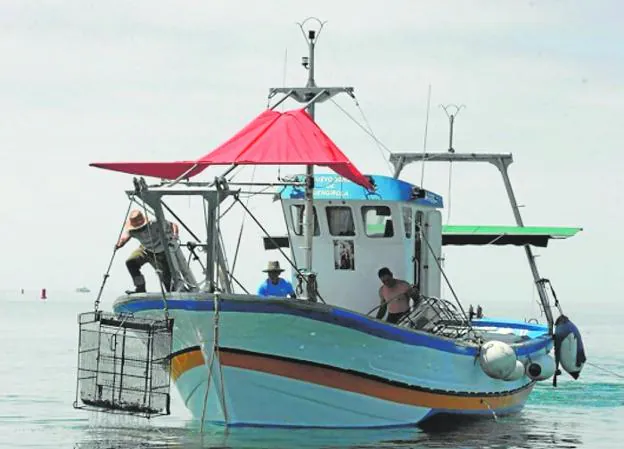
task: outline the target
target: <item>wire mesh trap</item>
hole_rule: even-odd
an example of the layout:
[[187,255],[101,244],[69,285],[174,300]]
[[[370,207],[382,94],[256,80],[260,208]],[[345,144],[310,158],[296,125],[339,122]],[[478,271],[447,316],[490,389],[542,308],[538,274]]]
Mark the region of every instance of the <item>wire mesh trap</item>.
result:
[[173,328],[173,319],[155,320],[95,311],[80,314],[78,318],[79,330],[77,386],[74,408],[149,417],[170,414],[170,358]]

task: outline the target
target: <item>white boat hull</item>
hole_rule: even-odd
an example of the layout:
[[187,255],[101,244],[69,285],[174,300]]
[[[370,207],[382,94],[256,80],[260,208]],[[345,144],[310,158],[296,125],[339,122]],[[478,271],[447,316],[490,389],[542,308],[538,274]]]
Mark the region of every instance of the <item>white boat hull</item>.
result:
[[[475,349],[450,340],[382,323],[345,310],[295,301],[289,304],[279,300],[251,301],[223,300],[220,304],[217,346],[214,340],[214,311],[210,310],[212,301],[183,301],[169,300],[169,316],[174,318],[174,351],[171,362],[171,375],[184,402],[195,418],[209,422],[233,425],[312,427],[382,427],[414,425],[438,413],[474,414],[506,414],[521,409],[535,383],[526,376],[513,381],[496,380],[487,376],[475,361]],[[149,303],[135,300],[128,303],[136,316],[162,316],[162,300]],[[525,356],[548,352],[548,342],[535,340],[525,351]],[[211,369],[208,362],[212,357],[214,361]],[[219,355],[211,356],[216,347]]]

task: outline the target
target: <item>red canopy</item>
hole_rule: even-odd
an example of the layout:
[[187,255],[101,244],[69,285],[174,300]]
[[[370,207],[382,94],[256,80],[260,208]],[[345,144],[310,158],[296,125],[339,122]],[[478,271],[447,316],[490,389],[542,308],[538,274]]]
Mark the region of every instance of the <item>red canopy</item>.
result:
[[183,175],[186,179],[196,175],[210,165],[313,165],[326,166],[342,176],[372,191],[373,187],[368,178],[361,174],[333,142],[318,126],[303,108],[281,113],[277,111],[269,110],[264,111],[230,139],[211,152],[194,161],[94,163],[90,164],[92,166],[139,175],[170,179],[175,179]]

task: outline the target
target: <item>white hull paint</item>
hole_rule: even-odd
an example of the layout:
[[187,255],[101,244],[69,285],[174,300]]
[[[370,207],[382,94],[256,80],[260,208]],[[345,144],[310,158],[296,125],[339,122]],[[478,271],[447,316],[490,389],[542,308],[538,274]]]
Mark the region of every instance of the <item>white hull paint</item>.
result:
[[[321,427],[325,428],[340,427],[387,427],[413,425],[419,423],[432,409],[399,404],[366,396],[272,375],[238,368],[223,367],[223,372],[226,402],[225,408],[228,425],[301,427]],[[176,383],[181,394],[191,392],[185,399],[188,408],[196,419],[200,419],[204,414],[204,421],[211,423],[222,424],[227,421],[221,405],[221,395],[218,384],[212,382],[206,411],[203,411],[207,376],[206,366],[192,368],[182,375]]]

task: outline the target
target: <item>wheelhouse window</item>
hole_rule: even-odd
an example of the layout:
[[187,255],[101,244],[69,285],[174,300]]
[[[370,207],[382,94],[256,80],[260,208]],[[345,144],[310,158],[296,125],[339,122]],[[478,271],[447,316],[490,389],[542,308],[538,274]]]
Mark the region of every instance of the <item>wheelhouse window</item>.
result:
[[[299,235],[303,235],[304,214],[305,208],[303,204],[297,204],[295,205],[291,205],[291,215],[293,226],[293,230],[294,234]],[[318,236],[320,234],[318,220],[316,212],[316,207],[313,207],[314,225],[314,236]]]
[[405,237],[409,239],[410,237],[411,239],[412,231],[412,209],[409,207],[403,207],[402,209],[403,221],[405,233]]
[[333,236],[355,236],[355,228],[353,216],[351,208],[347,206],[327,206],[326,211],[327,218],[330,234]]
[[394,237],[394,226],[391,211],[388,206],[363,206],[361,210],[363,219],[364,227],[367,236],[375,238]]

